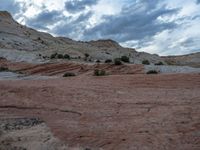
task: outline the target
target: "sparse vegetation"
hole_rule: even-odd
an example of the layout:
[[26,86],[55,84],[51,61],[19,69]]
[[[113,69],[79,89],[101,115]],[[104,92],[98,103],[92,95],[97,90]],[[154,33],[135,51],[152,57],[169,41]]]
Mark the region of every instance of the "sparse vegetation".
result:
[[128,63],[130,62],[129,57],[125,56],[122,56],[121,59],[121,61]]
[[50,58],[51,59],[55,59],[56,58],[58,54],[56,53],[55,53],[51,55]]
[[64,59],[70,59],[70,55],[66,54],[62,57],[64,57]]
[[50,59],[57,59],[55,58],[60,59],[70,59],[71,58],[70,55],[66,54],[62,55],[64,54],[53,53],[55,54],[51,54],[50,57]]
[[87,53],[84,54],[87,59],[90,55]]
[[[87,61],[90,55],[87,53],[83,54],[85,55],[84,61]],[[89,61],[91,60],[90,58]]]
[[57,57],[59,59],[63,59],[65,57],[61,54],[58,54]]
[[144,60],[143,59],[142,64],[146,65],[150,65],[150,62],[148,60]]
[[146,73],[149,74],[158,74],[158,71],[154,70],[150,70]]
[[105,59],[105,63],[112,63],[112,60],[111,59],[107,59],[106,61]]
[[1,59],[5,59],[7,58],[1,57],[0,58]]
[[119,58],[115,58],[114,60],[114,64],[117,65],[122,65],[121,59]]
[[106,71],[104,70],[95,69],[94,72],[94,76],[105,76],[106,75]]
[[154,65],[164,65],[163,62],[159,61],[161,62],[159,62]]
[[45,56],[42,56],[43,59],[47,59],[49,57]]
[[62,76],[65,77],[71,77],[76,76],[75,73],[71,72],[67,72]]
[[10,70],[6,67],[0,67],[0,72],[6,71]]
[[101,63],[101,61],[99,60],[97,60],[96,63]]

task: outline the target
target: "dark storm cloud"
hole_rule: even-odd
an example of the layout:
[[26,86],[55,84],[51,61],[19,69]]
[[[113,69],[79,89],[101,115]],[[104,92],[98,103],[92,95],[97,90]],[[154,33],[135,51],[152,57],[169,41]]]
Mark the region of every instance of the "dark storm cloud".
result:
[[176,27],[176,23],[172,22],[165,23],[158,20],[158,17],[166,15],[170,15],[175,13],[179,10],[175,9],[168,9],[164,6],[159,8],[158,9],[156,4],[157,4],[155,0],[149,2],[142,0],[141,1],[132,3],[132,4],[127,7],[124,7],[122,11],[119,15],[115,16],[105,16],[104,19],[105,21],[91,29],[87,30],[84,35],[86,39],[90,40],[91,39],[106,38],[110,38],[116,40],[120,42],[123,42],[131,40],[140,40],[146,37],[150,37],[155,35],[157,33],[167,29],[171,29]]
[[79,32],[83,32],[85,30],[88,19],[92,16],[93,13],[91,11],[80,15],[79,17],[74,20],[73,17],[69,17],[65,18],[65,21],[64,21],[55,28],[54,29],[53,31],[54,33],[55,34],[63,36],[67,36],[71,38],[76,38],[78,34],[82,34]]
[[20,11],[20,3],[16,2],[13,0],[2,0],[4,1],[1,0],[0,5],[0,11],[7,11],[11,13],[13,15],[14,15]]
[[79,12],[85,9],[86,9],[87,6],[91,6],[97,4],[97,2],[100,0],[71,0],[69,1],[68,1],[65,3],[65,7],[68,12],[73,13]]
[[200,0],[197,0],[197,4],[200,4]]
[[57,11],[46,11],[48,10],[44,11],[40,13],[35,17],[31,19],[27,19],[26,23],[27,25],[38,29],[42,29],[44,30],[48,29],[47,26],[55,23],[61,19],[63,18],[61,17],[63,17],[61,12]]

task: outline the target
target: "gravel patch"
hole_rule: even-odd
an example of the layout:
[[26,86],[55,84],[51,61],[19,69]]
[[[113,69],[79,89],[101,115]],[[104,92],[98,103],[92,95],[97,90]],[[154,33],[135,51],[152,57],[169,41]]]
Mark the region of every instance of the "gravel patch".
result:
[[12,118],[8,119],[8,118],[6,119],[0,119],[0,130],[4,131],[17,130],[24,129],[22,128],[32,127],[39,124],[43,123],[43,121],[42,121],[38,118]]

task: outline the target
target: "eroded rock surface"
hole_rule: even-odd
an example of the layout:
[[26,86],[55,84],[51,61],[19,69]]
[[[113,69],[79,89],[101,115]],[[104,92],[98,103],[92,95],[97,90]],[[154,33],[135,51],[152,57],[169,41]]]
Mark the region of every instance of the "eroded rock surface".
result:
[[137,150],[145,150],[143,149],[153,150],[157,149],[162,150],[169,150],[173,149],[180,150],[198,150],[200,146],[200,125],[200,78],[199,74],[173,74],[169,75],[120,75],[100,77],[88,76],[82,76],[60,79],[33,81],[29,80],[15,81],[0,81],[0,116],[7,117],[17,115],[28,117],[33,116],[41,118],[48,125],[55,136],[62,140],[70,147],[80,147],[93,149],[118,150],[124,149]]

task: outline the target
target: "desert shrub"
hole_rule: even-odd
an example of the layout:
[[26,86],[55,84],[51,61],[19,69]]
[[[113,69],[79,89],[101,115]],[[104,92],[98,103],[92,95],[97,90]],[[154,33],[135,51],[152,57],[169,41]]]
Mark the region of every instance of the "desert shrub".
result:
[[111,59],[107,59],[106,61],[105,59],[105,63],[112,63],[112,60]]
[[45,56],[42,56],[43,59],[47,59],[49,57]]
[[57,57],[59,59],[63,59],[65,57],[61,54],[58,54]]
[[84,54],[87,59],[89,56],[89,55],[90,54],[86,53]]
[[154,65],[164,65],[163,62],[159,61],[161,62],[159,62]]
[[62,57],[64,57],[64,59],[70,59],[70,55],[66,54]]
[[0,67],[0,72],[6,71],[10,70],[6,67]]
[[55,59],[58,54],[56,53],[52,54],[51,53],[50,59]]
[[106,75],[106,71],[104,70],[95,69],[94,72],[94,76],[105,76]]
[[122,65],[121,59],[119,58],[115,58],[114,60],[114,64],[117,65]]
[[96,63],[101,63],[101,61],[99,60],[97,60]]
[[158,71],[154,70],[150,70],[146,73],[149,74],[158,74]]
[[76,76],[75,73],[71,72],[67,72],[62,76],[65,77],[71,77]]
[[1,59],[5,59],[7,58],[1,57],[0,56],[0,61]]
[[144,60],[143,59],[142,64],[146,65],[150,65],[150,62],[148,60]]
[[121,61],[128,63],[130,62],[129,57],[125,56],[122,56],[121,59]]

